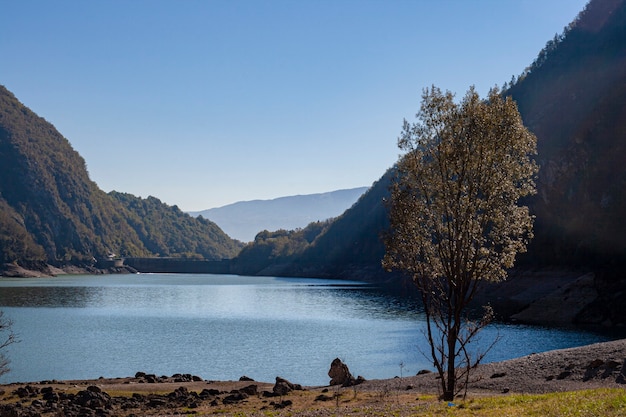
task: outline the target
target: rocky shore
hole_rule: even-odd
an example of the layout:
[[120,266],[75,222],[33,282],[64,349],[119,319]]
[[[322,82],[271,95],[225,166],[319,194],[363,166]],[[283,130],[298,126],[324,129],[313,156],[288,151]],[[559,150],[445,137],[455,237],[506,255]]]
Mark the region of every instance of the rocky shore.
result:
[[[159,376],[138,372],[134,377],[80,381],[47,381],[11,384],[0,386],[0,416],[145,416],[204,415],[218,414],[223,416],[244,415],[287,415],[320,416],[356,414],[354,410],[367,410],[384,414],[391,404],[399,415],[408,415],[423,396],[437,397],[439,384],[435,374],[429,372],[414,376],[381,380],[370,380],[360,377],[347,384],[322,387],[305,387],[277,377],[275,382],[257,382],[245,376],[236,381],[209,381],[197,376],[186,374]],[[547,393],[611,387],[626,387],[626,339],[575,348],[545,352],[503,362],[482,365],[474,372],[468,395],[473,396],[509,395],[513,393]],[[337,382],[337,373],[331,369],[332,377]]]
[[130,267],[126,266],[118,267],[100,268],[84,266],[80,267],[72,265],[68,265],[61,267],[56,267],[42,262],[31,265],[22,265],[11,263],[0,264],[0,276],[11,278],[42,278],[53,277],[61,275],[94,275],[115,274],[136,273],[137,271]]

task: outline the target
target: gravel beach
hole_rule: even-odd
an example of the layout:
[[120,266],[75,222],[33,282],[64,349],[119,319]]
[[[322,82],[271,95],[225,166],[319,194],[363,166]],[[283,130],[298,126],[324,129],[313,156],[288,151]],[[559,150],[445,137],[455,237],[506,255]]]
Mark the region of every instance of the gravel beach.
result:
[[[0,416],[167,416],[182,415],[259,416],[297,416],[385,415],[389,412],[399,416],[415,415],[416,407],[433,407],[439,392],[439,382],[435,373],[380,380],[368,380],[354,387],[303,387],[277,378],[276,382],[259,382],[244,378],[238,381],[209,381],[193,375],[154,376],[138,372],[134,377],[73,381],[45,381],[0,385]],[[626,339],[540,353],[511,360],[481,365],[472,374],[468,397],[477,397],[523,393],[533,394],[584,390],[598,388],[626,388]]]

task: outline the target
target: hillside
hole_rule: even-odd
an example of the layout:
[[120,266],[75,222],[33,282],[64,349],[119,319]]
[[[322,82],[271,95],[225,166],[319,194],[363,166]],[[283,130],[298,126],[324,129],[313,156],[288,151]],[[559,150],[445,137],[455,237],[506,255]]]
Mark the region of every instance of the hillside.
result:
[[[183,243],[170,249],[168,254],[194,254],[212,259],[230,258],[238,252],[240,244],[229,238],[213,223],[196,219],[156,201],[151,204],[151,217],[133,213],[132,199],[113,198],[102,191],[89,177],[84,159],[72,148],[69,142],[48,122],[31,111],[4,87],[0,85],[0,264],[14,262],[25,264],[49,263],[53,265],[92,265],[94,259],[104,258],[111,254],[126,256],[151,256],[164,252],[158,244],[173,239]],[[170,224],[186,224],[183,227],[163,229],[159,218],[168,218]],[[208,236],[202,246],[190,243],[203,235]]]
[[214,222],[231,237],[244,242],[252,241],[258,232],[265,230],[272,231],[282,229],[288,230],[303,228],[312,222],[321,221],[338,216],[355,203],[360,196],[366,191],[367,187],[356,188],[315,194],[289,196],[268,200],[243,201],[212,209],[188,213],[194,216],[200,215]]
[[[536,216],[535,237],[529,248],[529,253],[520,257],[518,266],[527,269],[541,268],[578,269],[584,273],[571,275],[573,281],[587,271],[595,272],[590,289],[594,293],[586,302],[592,301],[576,319],[590,323],[597,323],[610,319],[614,322],[626,322],[618,307],[624,303],[619,298],[626,286],[621,277],[626,260],[626,223],[622,220],[626,209],[626,82],[626,2],[622,0],[593,0],[563,34],[549,41],[536,60],[504,92],[516,100],[525,123],[538,139],[538,160],[540,167],[537,196],[527,202]],[[298,255],[291,254],[289,259],[280,258],[257,273],[316,276],[338,276],[382,281],[391,278],[381,270],[380,261],[385,249],[380,239],[386,226],[383,200],[390,176],[390,171],[350,209],[334,222]],[[510,285],[517,291],[524,291],[523,277]],[[243,251],[238,261],[243,270],[245,263]]]
[[379,262],[385,251],[380,236],[388,225],[387,215],[383,200],[388,196],[388,188],[394,171],[390,170],[378,181],[371,186],[354,205],[337,218],[327,223],[313,223],[299,233],[283,231],[262,233],[258,235],[255,240],[246,246],[234,261],[234,272],[246,274],[323,277],[363,278],[378,279],[384,273]]
[[626,261],[626,223],[622,220],[626,209],[626,99],[626,3],[622,0],[593,0],[561,36],[549,42],[536,60],[508,91],[517,102],[525,124],[538,136],[538,161],[541,167],[538,180],[538,196],[530,203],[537,218],[532,256],[542,263],[601,265],[610,260]]
[[135,231],[149,252],[162,257],[176,256],[199,257],[214,260],[220,260],[224,258],[231,258],[237,254],[241,248],[241,243],[233,240],[214,223],[201,217],[195,218],[183,212],[176,206],[168,206],[155,197],[149,197],[145,199],[124,193],[112,192],[108,194],[115,200],[121,203],[130,213],[127,218],[128,222]]

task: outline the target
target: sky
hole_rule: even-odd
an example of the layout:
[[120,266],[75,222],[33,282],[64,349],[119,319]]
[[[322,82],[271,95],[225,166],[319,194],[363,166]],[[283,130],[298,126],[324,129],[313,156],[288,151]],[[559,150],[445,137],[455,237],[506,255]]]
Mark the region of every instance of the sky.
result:
[[372,185],[395,163],[400,153],[396,145],[404,119],[413,120],[424,88],[434,85],[462,97],[472,84],[481,95],[522,73],[549,40],[573,20],[588,0],[131,0],[57,1],[40,0],[0,1],[0,82],[30,109],[53,124],[85,159],[90,176],[105,192],[114,190],[142,197],[154,196],[185,211],[198,211],[240,201],[316,193]]

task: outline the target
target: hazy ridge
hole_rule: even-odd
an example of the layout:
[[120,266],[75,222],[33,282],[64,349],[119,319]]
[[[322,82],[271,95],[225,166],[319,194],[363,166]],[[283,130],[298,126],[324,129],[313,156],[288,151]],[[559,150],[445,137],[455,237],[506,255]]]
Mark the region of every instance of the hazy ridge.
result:
[[368,187],[360,187],[358,188],[348,189],[312,194],[280,197],[275,199],[242,201],[220,207],[189,213],[194,216],[201,216],[214,222],[230,236],[244,242],[252,241],[258,232],[265,230],[272,231],[282,229],[290,230],[305,227],[312,222],[325,220],[338,216],[355,203]]

